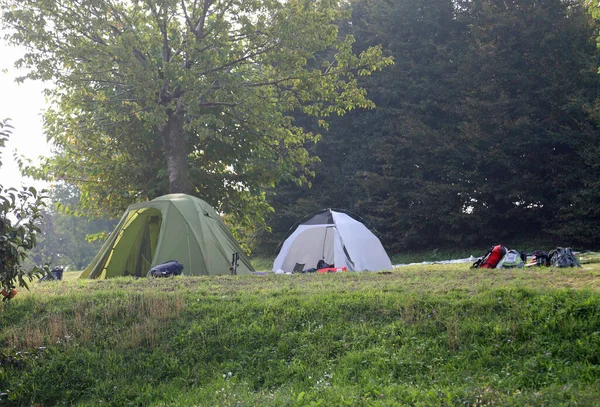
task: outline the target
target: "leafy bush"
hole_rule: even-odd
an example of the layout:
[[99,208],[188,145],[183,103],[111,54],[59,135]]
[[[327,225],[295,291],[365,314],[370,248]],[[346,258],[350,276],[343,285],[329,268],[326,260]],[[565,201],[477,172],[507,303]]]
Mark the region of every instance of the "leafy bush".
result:
[[[28,253],[36,245],[36,233],[40,231],[36,223],[41,217],[41,211],[45,205],[44,200],[45,196],[32,187],[24,187],[20,190],[11,187],[5,188],[0,184],[0,284],[3,300],[10,300],[16,293],[16,285],[28,287],[26,279],[30,281],[37,275],[43,274],[44,268],[36,267],[27,272],[22,269],[22,265]],[[11,134],[12,127],[6,119],[0,122],[0,148],[3,147]]]

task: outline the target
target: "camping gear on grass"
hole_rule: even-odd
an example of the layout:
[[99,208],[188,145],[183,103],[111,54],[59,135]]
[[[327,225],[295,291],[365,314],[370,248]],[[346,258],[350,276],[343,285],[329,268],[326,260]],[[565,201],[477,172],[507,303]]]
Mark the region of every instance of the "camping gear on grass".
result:
[[579,251],[576,251],[576,256],[579,261],[580,264],[589,264],[600,263],[600,253],[591,251],[589,250],[583,250]]
[[232,258],[230,266],[230,271],[232,275],[237,275],[237,269],[239,266],[239,253],[236,252],[232,254]]
[[472,268],[488,268],[490,269],[495,268],[502,258],[508,251],[504,246],[500,245],[496,245],[487,251],[483,256],[473,263]]
[[343,267],[339,268],[337,266],[336,268],[334,264],[327,264],[324,260],[320,260],[317,264],[316,271],[318,273],[325,273],[342,272],[347,271],[347,267]]
[[582,267],[579,261],[570,248],[565,248],[559,247],[549,252],[550,263],[552,267]]
[[533,253],[533,261],[536,266],[551,266],[549,254],[547,253],[539,250],[535,250]]
[[340,269],[345,267],[350,271],[369,271],[392,270],[392,264],[379,239],[360,222],[345,213],[325,209],[315,214],[306,221],[300,224],[284,242],[274,262],[273,271],[282,270],[286,272],[293,272],[297,265],[317,265],[320,260],[327,264]]
[[511,249],[506,252],[506,253],[498,263],[496,268],[520,268],[524,267],[524,262],[523,257],[519,251]]
[[152,268],[148,273],[148,277],[167,277],[181,275],[184,266],[177,261],[173,260],[165,263],[160,264]]
[[233,253],[239,253],[239,264],[236,270],[237,274],[249,274],[254,271],[248,259],[226,225],[211,206],[199,198],[184,194],[169,194],[147,202],[130,205],[116,227],[91,263],[82,273],[80,278],[88,278],[101,279],[122,276],[146,276],[149,270],[155,266],[175,259],[183,265],[186,275],[225,275],[231,273],[231,261]]
[[46,275],[38,280],[40,281],[55,280],[62,280],[63,273],[64,271],[63,267],[57,266],[50,270],[50,274]]

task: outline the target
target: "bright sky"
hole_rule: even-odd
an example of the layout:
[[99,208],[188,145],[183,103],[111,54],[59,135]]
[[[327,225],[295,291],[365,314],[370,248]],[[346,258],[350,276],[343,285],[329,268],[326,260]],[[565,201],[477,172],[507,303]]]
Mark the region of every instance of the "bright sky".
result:
[[14,62],[23,54],[22,50],[7,44],[0,35],[0,120],[11,118],[11,123],[14,128],[6,147],[0,150],[2,154],[0,172],[0,184],[4,187],[17,187],[22,184],[39,187],[41,184],[30,179],[22,177],[14,160],[15,149],[19,155],[37,161],[39,156],[46,156],[50,154],[50,149],[42,129],[42,114],[47,105],[43,93],[44,86],[42,82],[27,81],[21,84],[15,83],[14,79],[20,74],[14,67]]

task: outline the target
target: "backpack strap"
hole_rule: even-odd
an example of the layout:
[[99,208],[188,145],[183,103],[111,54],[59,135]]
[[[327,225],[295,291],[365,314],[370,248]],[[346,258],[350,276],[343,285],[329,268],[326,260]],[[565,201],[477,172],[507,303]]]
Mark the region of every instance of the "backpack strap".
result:
[[491,254],[493,250],[493,247],[487,251],[483,256],[474,262],[470,268],[472,269],[481,267],[482,264],[485,263]]

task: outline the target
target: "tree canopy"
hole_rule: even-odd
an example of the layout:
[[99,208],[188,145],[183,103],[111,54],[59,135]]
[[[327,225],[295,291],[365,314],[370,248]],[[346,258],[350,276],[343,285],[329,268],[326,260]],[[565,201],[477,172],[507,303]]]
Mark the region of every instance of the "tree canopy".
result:
[[53,82],[47,92],[53,104],[46,116],[46,133],[56,148],[56,155],[46,160],[37,171],[29,169],[30,174],[72,182],[82,190],[81,204],[104,214],[117,214],[129,204],[171,192],[183,192],[203,197],[242,228],[260,220],[270,210],[264,191],[284,179],[306,183],[312,159],[305,148],[319,139],[317,132],[307,131],[295,123],[292,113],[300,112],[313,118],[322,128],[331,114],[341,115],[356,107],[374,107],[356,79],[391,64],[391,59],[383,57],[379,46],[368,47],[358,54],[352,51],[353,36],[339,36],[337,23],[348,16],[337,0],[149,0],[145,1],[91,0],[29,0],[16,2],[1,0],[2,22],[11,30],[9,40],[29,48],[17,65],[30,69],[25,77]]
[[[3,0],[4,21],[13,28],[12,40],[32,47],[21,63],[32,68],[29,77],[58,81],[52,93],[56,107],[47,115],[48,132],[57,145],[57,156],[46,162],[40,171],[75,182],[81,187],[83,204],[116,213],[128,203],[188,187],[218,208],[236,227],[247,228],[265,216],[274,234],[259,234],[253,248],[270,255],[288,228],[308,213],[328,207],[348,210],[359,215],[379,234],[390,252],[454,245],[490,245],[506,239],[541,239],[563,245],[593,246],[600,243],[596,231],[600,221],[599,155],[597,137],[600,121],[600,52],[597,41],[599,7],[584,0],[504,1],[354,0],[341,6],[336,2],[166,2],[10,2]],[[396,62],[375,75],[368,74],[391,63]]]
[[442,0],[358,0],[353,3],[352,24],[345,28],[355,36],[357,52],[377,43],[382,45],[384,54],[394,56],[395,66],[360,81],[378,108],[371,110],[357,110],[334,122],[312,152],[322,159],[314,168],[317,174],[311,190],[285,183],[271,199],[277,211],[268,219],[275,236],[262,238],[259,244],[272,249],[291,224],[313,210],[329,207],[345,208],[365,217],[382,238],[390,252],[453,246],[491,245],[503,241],[541,239],[555,244],[593,247],[600,242],[595,231],[600,223],[598,208],[598,145],[600,77],[597,73],[600,53],[595,43],[597,29],[583,2],[557,0],[504,2],[499,0],[454,1]]

